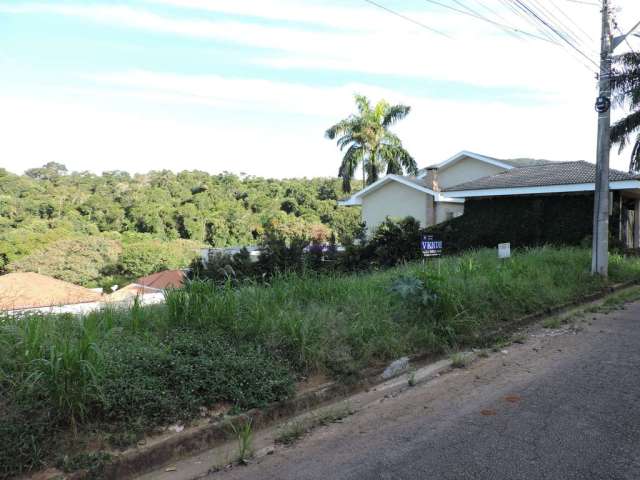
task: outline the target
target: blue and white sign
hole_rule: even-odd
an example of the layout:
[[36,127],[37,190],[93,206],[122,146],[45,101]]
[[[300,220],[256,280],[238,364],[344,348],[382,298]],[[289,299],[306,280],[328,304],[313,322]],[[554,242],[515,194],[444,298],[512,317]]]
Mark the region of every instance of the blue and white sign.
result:
[[443,246],[443,242],[440,240],[436,240],[433,235],[423,235],[421,241],[421,248],[422,252],[425,257],[433,257],[440,256],[442,252]]

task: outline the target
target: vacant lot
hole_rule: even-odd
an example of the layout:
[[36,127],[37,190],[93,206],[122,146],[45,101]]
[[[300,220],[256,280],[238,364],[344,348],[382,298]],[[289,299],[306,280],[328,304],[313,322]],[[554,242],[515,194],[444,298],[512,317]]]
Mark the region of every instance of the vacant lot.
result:
[[[512,319],[598,291],[607,285],[589,274],[590,257],[588,250],[540,248],[518,252],[509,260],[498,261],[494,251],[487,250],[365,274],[344,276],[281,276],[266,284],[221,287],[200,281],[168,293],[166,305],[125,310],[106,310],[81,317],[40,315],[18,319],[4,319],[0,325],[0,477],[7,477],[54,462],[66,468],[95,467],[108,458],[105,452],[137,442],[143,434],[176,422],[184,423],[223,406],[237,411],[291,397],[296,382],[313,373],[323,373],[346,382],[357,377],[362,368],[413,352],[441,353],[465,345],[491,341],[478,334]],[[640,279],[640,260],[611,256],[611,283]]]

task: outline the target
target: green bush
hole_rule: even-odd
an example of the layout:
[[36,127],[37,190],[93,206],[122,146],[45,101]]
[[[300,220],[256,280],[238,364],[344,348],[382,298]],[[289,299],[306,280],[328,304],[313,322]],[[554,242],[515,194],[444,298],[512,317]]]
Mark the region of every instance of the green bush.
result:
[[212,336],[196,330],[173,330],[163,341],[155,342],[147,338],[128,337],[122,338],[114,337],[105,348],[106,364],[103,384],[104,398],[103,410],[105,418],[112,422],[143,425],[150,427],[169,423],[177,420],[186,421],[197,416],[202,407],[212,407],[221,402],[229,403],[239,409],[244,409],[261,406],[288,397],[293,390],[293,378],[288,368],[265,351],[248,343],[234,344],[218,336]]
[[512,248],[548,245],[561,245],[578,246],[592,232],[593,194],[577,194],[557,196],[493,198],[487,199],[466,199],[464,215],[426,229],[426,231],[444,241],[444,251],[450,253],[485,247],[497,247],[498,243],[511,242]]
[[8,271],[36,272],[76,284],[85,285],[98,282],[106,271],[113,269],[119,258],[121,251],[120,242],[98,236],[56,241],[28,256],[9,264]]
[[183,268],[189,265],[198,254],[200,243],[187,240],[180,240],[164,241],[156,239],[146,239],[123,243],[122,255],[119,264],[119,268],[124,275],[135,277],[140,277],[163,270]]
[[1,392],[3,397],[0,401],[0,478],[7,479],[26,473],[44,466],[58,447],[59,443],[56,434],[59,419],[55,415],[47,403],[37,397],[25,399],[10,399],[8,392]]
[[309,239],[303,236],[297,237],[289,232],[289,236],[275,235],[266,235],[263,241],[261,254],[258,262],[252,262],[246,249],[234,255],[220,255],[214,258],[204,267],[198,259],[192,263],[192,278],[207,278],[219,283],[231,282],[237,285],[243,280],[268,280],[276,274],[297,273],[327,273],[365,271],[377,267],[388,267],[419,258],[421,254],[419,246],[421,235],[420,225],[412,216],[398,220],[386,219],[375,231],[370,239],[361,238],[358,244],[346,243],[344,252],[337,254],[334,235],[323,253],[322,245],[315,243],[309,243]]
[[374,262],[385,266],[392,266],[407,261],[415,260],[421,256],[420,244],[421,234],[420,223],[412,217],[408,217],[395,221],[388,218],[375,230],[371,239],[366,247],[374,251]]

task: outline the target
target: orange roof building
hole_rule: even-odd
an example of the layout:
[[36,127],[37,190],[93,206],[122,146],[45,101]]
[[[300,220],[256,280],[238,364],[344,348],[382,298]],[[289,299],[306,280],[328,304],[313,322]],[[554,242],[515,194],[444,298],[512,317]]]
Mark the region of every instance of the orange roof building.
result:
[[151,275],[139,278],[134,282],[136,284],[157,289],[177,288],[181,288],[186,278],[185,273],[181,270],[167,270],[158,272]]
[[159,289],[148,287],[143,286],[136,283],[132,283],[108,295],[108,302],[119,302],[129,300],[139,296],[142,297],[149,294],[160,293],[163,292]]
[[17,272],[0,276],[0,310],[15,310],[97,302],[101,301],[102,295],[94,291],[77,285],[40,274],[29,272]]

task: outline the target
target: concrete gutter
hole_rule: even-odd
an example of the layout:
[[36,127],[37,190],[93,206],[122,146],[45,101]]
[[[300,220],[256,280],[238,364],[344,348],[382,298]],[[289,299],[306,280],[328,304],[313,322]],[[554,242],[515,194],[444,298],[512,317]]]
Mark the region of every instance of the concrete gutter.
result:
[[[148,444],[136,447],[116,455],[111,463],[107,464],[101,477],[107,480],[125,480],[132,479],[152,470],[224,445],[234,438],[231,425],[238,427],[250,421],[255,433],[294,418],[312,410],[359,393],[365,395],[371,392],[383,392],[387,395],[392,395],[407,387],[407,374],[409,367],[422,366],[413,372],[415,383],[425,382],[452,368],[449,359],[439,359],[430,354],[418,354],[408,358],[403,367],[383,378],[386,368],[372,368],[363,372],[362,379],[352,384],[329,382],[289,400],[276,403],[262,409],[254,409],[234,417],[191,428],[156,441],[150,439]],[[557,315],[577,307],[587,305],[602,299],[613,293],[637,285],[639,282],[628,282],[609,287],[583,298],[513,320],[508,321],[478,337],[488,340],[497,336],[511,334],[523,327],[534,323],[546,317]],[[57,471],[45,476],[32,476],[40,480],[89,480],[90,474],[84,470],[65,475]]]

